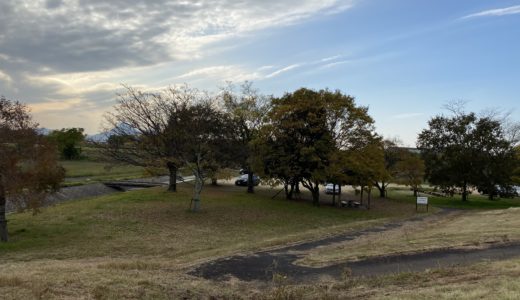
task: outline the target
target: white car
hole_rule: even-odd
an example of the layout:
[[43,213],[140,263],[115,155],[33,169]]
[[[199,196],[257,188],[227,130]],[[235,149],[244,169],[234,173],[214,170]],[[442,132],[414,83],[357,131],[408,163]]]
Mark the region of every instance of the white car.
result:
[[325,189],[326,194],[339,194],[340,192],[340,187],[339,185],[335,185],[331,183],[327,183],[329,184],[326,184]]

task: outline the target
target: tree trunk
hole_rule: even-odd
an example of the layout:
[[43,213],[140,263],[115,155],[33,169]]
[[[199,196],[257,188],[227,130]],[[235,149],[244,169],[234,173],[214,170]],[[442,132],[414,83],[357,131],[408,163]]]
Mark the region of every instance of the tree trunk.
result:
[[333,184],[333,195],[332,204],[335,208],[336,204],[336,184]]
[[364,187],[365,186],[361,186],[360,197],[360,203],[362,206],[363,202]]
[[248,184],[247,193],[254,193],[254,187],[253,176],[253,172],[248,167]]
[[200,174],[195,174],[195,181],[194,192],[192,202],[192,212],[196,212],[200,211],[200,196],[203,185],[203,179]]
[[298,194],[300,194],[300,184],[299,180],[296,179],[295,189],[295,193]]
[[2,184],[0,182],[0,242],[7,242],[8,240],[8,233],[6,215],[6,199],[5,190]]
[[214,186],[218,186],[218,181],[217,183],[218,179],[216,178],[212,178],[211,180],[211,184]]
[[467,201],[467,185],[466,181],[464,181],[462,195],[462,201]]
[[368,193],[368,204],[367,208],[370,209],[371,203],[371,192],[372,188],[369,188]]
[[168,162],[167,165],[167,167],[169,171],[169,182],[168,191],[176,192],[176,188],[177,172],[177,167],[174,163],[170,162]]
[[285,184],[284,187],[285,185],[286,199],[288,200],[292,200],[293,198],[294,185],[292,184]]
[[417,197],[418,195],[418,189],[414,187],[413,189],[413,193],[414,197]]
[[293,181],[290,185],[289,196],[289,198],[287,198],[292,200],[293,198],[295,187],[295,183]]
[[384,181],[380,183],[382,184],[380,186],[378,182],[376,182],[376,187],[378,188],[380,196],[380,198],[386,198],[386,186]]
[[320,206],[319,197],[320,196],[319,191],[319,183],[317,182],[314,183],[314,188],[312,190],[313,205],[318,207]]

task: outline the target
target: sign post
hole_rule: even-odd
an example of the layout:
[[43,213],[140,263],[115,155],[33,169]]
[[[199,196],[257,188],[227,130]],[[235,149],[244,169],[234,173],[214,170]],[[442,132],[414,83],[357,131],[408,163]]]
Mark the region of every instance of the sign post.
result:
[[428,212],[429,205],[428,202],[428,197],[417,197],[416,206],[416,213],[418,210],[418,206],[421,205],[426,205],[426,211]]

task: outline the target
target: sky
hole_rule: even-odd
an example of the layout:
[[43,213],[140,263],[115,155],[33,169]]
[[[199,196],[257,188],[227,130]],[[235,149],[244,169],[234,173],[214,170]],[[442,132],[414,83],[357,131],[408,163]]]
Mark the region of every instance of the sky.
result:
[[369,107],[369,112],[375,120],[378,133],[389,138],[398,137],[408,146],[415,145],[417,134],[426,127],[429,118],[446,112],[444,104],[456,100],[467,101],[466,110],[471,111],[497,109],[510,113],[513,120],[520,120],[520,1],[446,0],[267,0],[261,1],[217,0],[1,0],[0,5],[0,95],[28,104],[36,121],[43,127],[55,129],[82,126],[90,135],[99,132],[104,114],[115,104],[116,95],[124,84],[147,90],[157,90],[173,85],[185,83],[197,88],[216,91],[228,81],[240,83],[248,79],[263,94],[279,96],[302,87],[338,90],[355,97],[358,104]]

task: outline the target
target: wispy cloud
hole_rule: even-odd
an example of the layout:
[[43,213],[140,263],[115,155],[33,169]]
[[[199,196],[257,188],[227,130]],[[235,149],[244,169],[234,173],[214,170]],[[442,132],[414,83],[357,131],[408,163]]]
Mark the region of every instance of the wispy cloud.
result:
[[341,59],[341,55],[334,55],[336,56],[332,56],[324,58],[321,59],[320,62],[327,62],[339,59],[340,57]]
[[424,115],[424,113],[402,113],[404,114],[400,114],[394,115],[393,114],[392,119],[407,119],[419,117]]
[[517,6],[510,6],[510,7],[494,9],[486,10],[468,15],[461,18],[461,19],[465,19],[479,17],[503,16],[507,15],[520,14],[520,5],[515,5]]
[[289,71],[293,69],[297,68],[301,66],[301,64],[293,64],[275,71],[265,76],[264,78],[270,78],[275,77],[281,74]]
[[7,83],[7,84],[11,84],[13,80],[12,80],[11,76],[10,76],[2,71],[1,69],[0,71],[0,81],[3,81]]
[[325,64],[320,67],[323,69],[330,68],[340,65],[346,64],[352,61],[346,60],[341,60],[343,61],[338,61],[330,63]]

